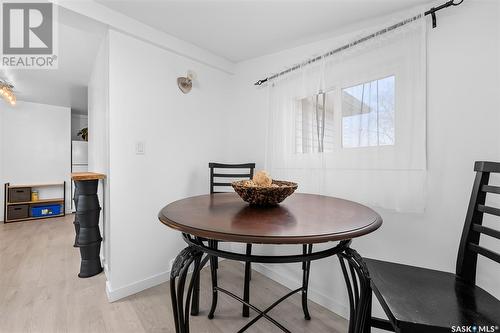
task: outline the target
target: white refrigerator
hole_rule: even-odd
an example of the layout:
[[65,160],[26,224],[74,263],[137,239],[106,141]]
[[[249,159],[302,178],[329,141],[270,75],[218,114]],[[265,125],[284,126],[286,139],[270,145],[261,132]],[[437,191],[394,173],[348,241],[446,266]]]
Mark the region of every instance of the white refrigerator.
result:
[[[72,141],[72,165],[71,172],[88,172],[88,142],[84,141]],[[74,185],[72,181],[71,186],[71,208],[74,213],[75,210],[74,203],[72,199],[74,194]]]

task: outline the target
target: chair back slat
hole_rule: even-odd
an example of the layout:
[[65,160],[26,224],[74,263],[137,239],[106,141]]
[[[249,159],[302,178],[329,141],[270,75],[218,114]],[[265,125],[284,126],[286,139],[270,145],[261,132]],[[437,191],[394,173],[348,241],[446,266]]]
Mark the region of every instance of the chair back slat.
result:
[[213,175],[216,179],[217,177],[224,178],[249,178],[253,176],[250,173],[246,174],[226,174],[214,173]]
[[456,275],[470,283],[475,285],[477,266],[477,259],[479,254],[500,263],[500,254],[485,248],[479,245],[481,233],[497,239],[500,239],[500,232],[496,230],[483,226],[483,218],[485,213],[491,215],[500,216],[500,209],[486,205],[486,197],[488,193],[500,194],[500,187],[489,185],[490,173],[500,173],[500,163],[494,162],[480,161],[475,163],[474,170],[476,173],[468,208],[463,229],[457,260],[456,271]]
[[227,164],[210,162],[209,164],[209,168],[213,168],[230,169],[243,169],[250,168],[255,169],[255,163],[234,164]]
[[483,185],[482,187],[482,191],[490,193],[500,194],[500,186]]
[[[231,187],[231,182],[217,181],[216,178],[222,178],[245,179],[252,179],[253,177],[255,167],[255,163],[235,164],[228,164],[209,162],[210,175],[210,194],[222,193],[215,191],[215,187]],[[237,173],[223,173],[223,169],[248,169]]]
[[214,181],[213,186],[222,187],[227,187],[231,186],[231,183],[225,183],[215,182]]
[[483,204],[478,204],[477,209],[478,211],[489,214],[493,215],[500,216],[500,209],[488,206],[482,205]]
[[473,224],[472,229],[477,232],[480,233],[485,234],[489,236],[500,240],[500,231],[489,228],[481,225]]
[[484,161],[476,161],[475,164],[474,170],[478,172],[485,172],[489,173],[491,172],[496,173],[500,173],[500,163],[496,162]]
[[500,263],[500,254],[496,252],[487,249],[481,246],[471,243],[470,242],[468,246],[471,251],[475,253],[480,254],[498,263]]

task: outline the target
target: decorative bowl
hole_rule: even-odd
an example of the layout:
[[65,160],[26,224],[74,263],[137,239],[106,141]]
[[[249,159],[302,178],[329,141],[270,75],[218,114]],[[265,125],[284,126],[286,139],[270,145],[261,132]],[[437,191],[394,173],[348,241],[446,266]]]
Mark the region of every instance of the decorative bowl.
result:
[[231,184],[237,194],[245,201],[252,205],[267,206],[273,206],[278,204],[294,192],[298,187],[297,183],[286,181],[273,180],[272,184],[276,186],[265,187],[257,186],[247,186],[243,185],[248,181],[243,180],[241,181],[236,181]]

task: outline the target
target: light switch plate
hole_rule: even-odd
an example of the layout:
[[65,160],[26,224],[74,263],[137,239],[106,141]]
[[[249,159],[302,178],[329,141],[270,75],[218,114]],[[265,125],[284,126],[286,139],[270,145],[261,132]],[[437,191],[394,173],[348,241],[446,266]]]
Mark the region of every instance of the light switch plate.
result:
[[137,142],[136,141],[135,153],[138,155],[144,155],[145,153],[145,143],[141,141]]

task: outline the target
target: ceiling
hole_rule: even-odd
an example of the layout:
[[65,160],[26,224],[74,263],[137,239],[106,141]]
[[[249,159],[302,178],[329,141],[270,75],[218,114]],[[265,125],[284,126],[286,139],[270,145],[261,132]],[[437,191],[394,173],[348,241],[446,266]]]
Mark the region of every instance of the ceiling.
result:
[[106,27],[88,18],[59,7],[58,18],[59,22],[58,69],[5,69],[0,71],[0,77],[6,79],[14,85],[14,90],[18,100],[39,103],[71,107],[73,113],[87,114],[87,87],[94,61],[101,41],[105,33]]
[[429,0],[374,0],[286,1],[282,0],[266,1],[258,0],[250,1],[234,0],[218,1],[202,0],[194,1],[190,0],[178,1],[161,0],[151,1],[95,0],[99,3],[157,29],[208,50],[233,62],[238,62],[325,38],[326,33],[335,31],[358,22],[430,2]]

